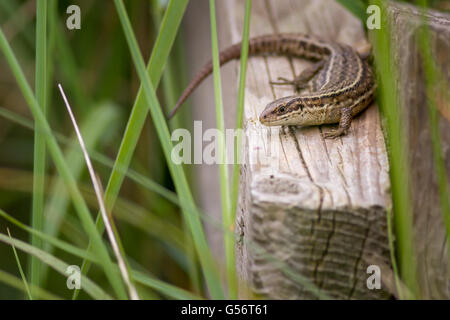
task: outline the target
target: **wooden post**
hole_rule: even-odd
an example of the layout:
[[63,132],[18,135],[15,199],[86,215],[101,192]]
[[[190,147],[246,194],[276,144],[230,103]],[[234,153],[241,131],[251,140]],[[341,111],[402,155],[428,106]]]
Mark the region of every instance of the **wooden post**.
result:
[[[248,70],[245,109],[245,129],[244,164],[241,171],[241,184],[240,203],[236,225],[236,232],[241,239],[238,244],[237,257],[239,272],[241,279],[241,298],[255,297],[289,299],[316,298],[295,275],[299,275],[319,289],[323,293],[334,298],[355,299],[373,299],[389,297],[384,288],[369,290],[366,284],[371,257],[376,256],[379,263],[390,266],[386,224],[386,210],[390,205],[388,193],[389,184],[388,165],[383,135],[381,131],[377,104],[373,105],[353,121],[349,134],[336,140],[325,140],[321,134],[334,126],[327,126],[303,128],[297,127],[266,128],[258,122],[258,116],[270,100],[294,94],[291,87],[270,86],[269,82],[281,77],[295,77],[309,62],[283,57],[250,58]],[[251,35],[279,32],[302,32],[349,44],[355,47],[364,45],[364,36],[362,24],[347,11],[334,1],[255,1],[252,14]],[[239,41],[241,36],[243,9],[243,1],[230,1],[229,10],[235,13],[230,22],[235,42]]]
[[[393,291],[393,276],[391,271],[386,227],[387,211],[391,209],[388,160],[378,107],[375,103],[354,120],[348,135],[337,140],[324,140],[321,134],[334,126],[266,128],[258,122],[258,116],[269,101],[295,93],[290,87],[270,86],[269,81],[282,77],[293,77],[301,72],[310,62],[282,57],[254,57],[249,60],[245,104],[245,137],[243,148],[243,164],[241,168],[240,199],[235,231],[239,240],[237,246],[237,264],[240,280],[240,299],[254,297],[295,299],[316,298],[302,281],[310,282],[323,293],[334,298],[367,299],[387,298]],[[413,36],[419,22],[417,10],[410,6],[392,4],[389,16],[395,28],[395,63],[399,68],[399,80],[403,107],[407,110],[412,172],[415,225],[421,275],[421,287],[425,288],[425,297],[448,297],[448,258],[433,161],[426,111],[423,72]],[[251,36],[281,32],[304,32],[357,47],[365,47],[364,29],[359,21],[334,0],[253,0]],[[223,246],[220,228],[219,188],[217,167],[203,165],[197,167],[201,205],[217,224],[206,223],[209,240],[219,265],[223,265]],[[194,74],[210,56],[208,10],[206,1],[191,3],[186,22],[191,70]],[[239,0],[217,1],[219,40],[221,49],[241,40],[245,1]],[[433,51],[437,53],[439,67],[449,81],[449,35],[448,16],[430,12]],[[194,118],[203,121],[203,130],[214,126],[214,115],[212,81],[208,80],[193,96]],[[234,128],[238,61],[223,69],[223,86],[227,128]],[[448,97],[440,100],[439,119],[444,159],[449,174],[450,141]],[[367,267],[373,264],[381,267],[382,290],[369,290],[366,284],[368,278]]]
[[[391,2],[388,11],[388,18],[392,29],[393,57],[393,63],[398,69],[399,106],[404,117],[404,131],[407,136],[410,166],[410,171],[415,238],[415,246],[417,258],[420,290],[423,298],[428,299],[450,299],[450,275],[448,257],[448,247],[438,186],[438,179],[433,154],[429,114],[425,82],[425,74],[422,55],[418,46],[418,31],[424,20],[417,7]],[[439,81],[433,89],[432,97],[436,102],[441,150],[446,171],[447,190],[450,190],[448,183],[450,179],[450,23],[450,15],[435,11],[429,10],[426,15],[429,31],[432,57],[438,71]]]

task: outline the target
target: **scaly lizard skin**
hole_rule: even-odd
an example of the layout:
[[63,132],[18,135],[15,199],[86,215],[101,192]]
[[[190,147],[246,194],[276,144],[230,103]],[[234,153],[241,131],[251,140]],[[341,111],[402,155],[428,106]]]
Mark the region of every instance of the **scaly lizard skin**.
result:
[[[249,56],[275,54],[307,59],[314,62],[313,66],[305,70],[293,80],[279,79],[279,82],[271,82],[280,85],[289,84],[294,85],[297,91],[307,88],[309,92],[281,98],[269,103],[258,119],[266,126],[289,125],[317,125],[335,123],[339,123],[339,129],[324,134],[324,138],[335,138],[346,133],[350,126],[353,117],[366,108],[373,99],[376,86],[374,81],[373,72],[367,61],[360,56],[356,50],[349,46],[329,41],[325,41],[305,34],[281,34],[258,36],[249,40]],[[171,118],[182,104],[206,77],[212,73],[212,64],[210,60],[202,69],[189,85],[179,99],[175,107],[168,117]],[[220,52],[220,66],[231,60],[240,58],[242,44],[238,43]]]

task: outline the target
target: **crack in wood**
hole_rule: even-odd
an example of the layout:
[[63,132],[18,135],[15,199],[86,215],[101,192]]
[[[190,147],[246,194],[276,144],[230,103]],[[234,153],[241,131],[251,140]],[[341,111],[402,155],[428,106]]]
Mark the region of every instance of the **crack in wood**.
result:
[[[330,246],[331,240],[335,232],[336,225],[335,216],[335,211],[332,211],[332,223],[331,230],[327,238],[325,249],[323,251],[321,257],[316,264],[314,271],[314,277],[316,284],[317,282],[317,273],[319,268],[324,262]],[[319,283],[318,282],[319,288],[322,288],[325,280],[323,277]]]
[[353,282],[352,287],[349,294],[348,299],[351,299],[355,291],[356,286],[358,281],[358,276],[357,278],[358,272],[358,265],[362,259],[363,256],[365,251],[365,246],[367,239],[368,239],[371,225],[370,221],[366,218],[368,227],[367,227],[364,239],[361,247],[359,256],[356,261],[354,268],[353,275]]
[[273,99],[276,99],[276,95],[274,87],[273,83],[272,85],[273,80],[268,63],[266,55],[265,57],[264,55],[263,59],[266,70],[269,80],[269,84],[268,84],[271,90]]
[[269,0],[265,0],[265,6],[266,12],[268,16],[270,24],[275,34],[279,34],[280,33],[279,30],[278,25],[276,21],[272,6]]
[[324,147],[328,162],[331,163],[332,163],[329,153],[328,147],[326,143],[326,139],[323,138],[323,133],[322,126],[320,126],[318,127],[320,135],[322,138],[322,143]]
[[311,182],[314,183],[312,176],[308,167],[303,157],[303,155],[298,141],[295,134],[295,129],[291,126],[288,127],[288,128],[290,135],[292,138],[298,154],[304,169],[307,174],[308,177]]
[[[249,281],[251,289],[269,299],[310,299],[316,297],[251,250],[247,245],[254,242],[283,261],[299,274],[304,276],[324,292],[335,298],[353,298],[368,299],[385,297],[385,293],[366,290],[361,282],[361,261],[365,256],[364,250],[377,253],[382,257],[389,249],[383,227],[384,198],[389,180],[388,171],[383,157],[385,153],[383,136],[378,125],[371,123],[379,111],[375,109],[362,118],[354,121],[349,136],[332,141],[326,141],[321,137],[328,126],[319,126],[318,130],[294,127],[281,127],[279,131],[267,129],[268,139],[250,138],[259,129],[258,125],[246,127],[250,134],[247,152],[251,155],[268,148],[267,141],[277,144],[278,150],[273,163],[263,166],[251,166],[243,179],[249,194],[244,195],[240,204],[245,207],[246,243],[242,248],[243,255],[237,259],[242,279]],[[272,33],[279,26],[282,32],[308,32],[308,27],[319,36],[352,45],[364,37],[362,30],[358,31],[359,26],[350,22],[353,17],[333,2],[328,3],[320,0],[288,0],[281,2],[267,0],[255,4],[251,30],[254,35]],[[307,63],[301,59],[258,57],[250,60],[252,65],[251,86],[246,89],[250,94],[246,96],[246,121],[254,122],[254,112],[260,113],[268,99],[293,94],[290,87],[279,87],[266,83],[279,76],[294,75]],[[235,0],[238,19],[233,42],[239,41],[243,14],[242,5],[239,0]],[[367,208],[373,205],[381,205],[377,216],[367,216]],[[369,166],[363,169],[359,177],[356,172],[363,165],[369,160]],[[355,150],[361,152],[361,159],[356,163]],[[326,28],[316,21],[328,19]],[[363,188],[364,198],[358,192],[357,188]],[[379,187],[373,187],[370,183],[376,183]],[[375,161],[370,158],[380,155]],[[265,178],[273,174],[272,180]],[[295,10],[289,8],[289,4],[294,6]],[[369,230],[368,223],[374,224]],[[351,37],[346,36],[351,29]]]

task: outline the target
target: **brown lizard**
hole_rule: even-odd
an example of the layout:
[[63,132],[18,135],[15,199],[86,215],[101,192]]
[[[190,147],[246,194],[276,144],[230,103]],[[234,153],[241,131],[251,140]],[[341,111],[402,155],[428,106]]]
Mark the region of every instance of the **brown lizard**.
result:
[[[287,125],[317,125],[335,123],[339,123],[339,129],[324,134],[324,138],[334,138],[346,133],[354,116],[366,108],[373,99],[376,86],[372,70],[366,59],[350,46],[330,41],[325,41],[318,38],[303,34],[260,35],[249,40],[249,56],[274,54],[283,55],[311,60],[314,64],[292,80],[281,78],[272,84],[284,85],[289,84],[294,85],[297,90],[308,89],[308,93],[303,93],[278,99],[268,104],[259,117],[260,122],[266,126]],[[184,91],[169,116],[169,120],[182,104],[206,77],[212,73],[213,68],[211,60],[201,70]],[[240,58],[241,52],[241,42],[223,50],[220,54],[220,66],[231,60]]]

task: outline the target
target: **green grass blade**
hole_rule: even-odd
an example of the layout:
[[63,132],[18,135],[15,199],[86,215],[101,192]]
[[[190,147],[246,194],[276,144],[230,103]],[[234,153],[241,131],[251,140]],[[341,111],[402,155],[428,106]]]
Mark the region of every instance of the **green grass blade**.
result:
[[109,212],[107,212],[103,196],[103,189],[94,168],[90,157],[87,151],[86,146],[75,117],[72,111],[72,109],[61,84],[57,84],[74,127],[86,164],[94,191],[105,225],[109,242],[112,248],[118,264],[123,281],[128,291],[129,297],[132,300],[139,300],[139,296],[135,287],[130,279],[128,262],[125,258],[125,252],[118,232],[113,219]]
[[[439,79],[439,71],[433,60],[433,55],[431,51],[432,46],[430,40],[430,36],[426,12],[423,14],[423,25],[419,32],[419,46],[423,62],[425,72],[428,112],[432,147],[435,173],[437,180],[442,215],[446,231],[448,260],[450,263],[450,196],[447,178],[448,177],[444,159],[442,143],[440,138],[439,119],[435,90],[435,88],[439,88],[439,82],[444,82],[444,79]],[[426,10],[427,4],[427,0],[419,0],[417,1],[424,11]]]
[[[49,243],[55,247],[75,256],[86,260],[96,264],[100,264],[100,260],[97,256],[86,250],[83,250],[76,247],[59,239],[28,227],[5,212],[0,209],[0,216],[20,228],[40,238],[41,240]],[[134,270],[131,273],[134,281],[153,289],[170,298],[177,299],[200,299],[202,298],[182,289],[146,275],[141,272]]]
[[[219,53],[217,31],[215,5],[215,0],[210,0],[210,14],[211,32],[212,54],[214,87],[216,114],[216,123],[219,134],[217,145],[217,149],[219,162],[220,188],[222,209],[222,217],[224,230],[232,230],[235,222],[232,220],[230,190],[228,170],[228,165],[226,159],[227,156],[225,140],[225,127],[220,72]],[[230,299],[237,299],[237,282],[235,262],[235,246],[233,233],[225,232],[223,234],[224,239],[225,251],[227,280]]]
[[[12,275],[2,270],[0,270],[0,283],[2,283],[16,289],[26,292],[23,281]],[[62,298],[55,295],[41,288],[31,285],[31,289],[34,293],[36,298],[39,298],[49,300],[62,300]]]
[[383,29],[371,31],[374,41],[374,55],[379,88],[378,93],[378,99],[381,111],[386,120],[388,151],[390,166],[390,175],[394,217],[394,225],[398,258],[399,258],[399,269],[402,280],[415,297],[419,298],[419,288],[417,274],[416,257],[414,247],[411,199],[411,184],[409,174],[411,170],[409,165],[406,136],[404,129],[402,110],[398,103],[398,89],[396,83],[396,69],[391,63],[392,54],[389,23],[386,16],[384,2],[379,0],[370,2],[377,5],[381,8]]
[[152,278],[140,272],[136,271],[132,271],[132,277],[136,282],[149,287],[156,290],[170,298],[182,300],[198,300],[202,298],[189,292],[183,289],[175,287],[157,279]]
[[362,21],[362,22],[365,27],[366,15],[366,4],[361,0],[337,0],[338,4],[339,3],[355,16]]
[[[36,56],[35,89],[36,100],[41,108],[44,115],[47,113],[47,88],[46,90],[47,82],[47,0],[38,0],[36,14],[37,25],[36,30]],[[46,153],[45,136],[39,128],[39,123],[36,123],[36,127],[34,145],[33,185],[32,204],[32,214],[31,218],[33,227],[39,230],[43,230],[44,222],[44,191],[46,163]],[[35,258],[31,258],[30,269],[30,280],[32,284],[39,286],[40,272],[41,266],[39,261]],[[42,244],[39,239],[32,237],[31,240],[32,245],[42,249]]]
[[[124,167],[116,166],[115,169],[125,177],[125,176],[147,189],[161,196],[175,205],[179,206],[179,201],[175,193],[145,176],[131,169]],[[16,113],[10,111],[4,108],[0,107],[0,116],[18,124],[28,129],[34,130],[34,126],[32,122],[26,118]],[[114,161],[93,149],[88,149],[94,160],[108,168],[114,168]],[[54,134],[58,141],[69,146],[73,144],[73,140],[59,133]]]
[[0,29],[0,47],[12,71],[36,122],[39,124],[46,139],[48,150],[52,157],[58,171],[63,178],[71,196],[77,212],[85,230],[93,239],[96,253],[102,257],[102,261],[106,275],[115,291],[121,299],[125,299],[127,296],[121,279],[115,271],[116,267],[113,265],[106,248],[99,234],[96,229],[88,208],[81,194],[59,147],[44,114],[35,98],[23,72],[1,28]]
[[[28,283],[27,281],[21,265],[20,260],[17,253],[15,248],[14,245],[11,245],[16,261],[24,286],[26,292],[28,296],[29,300],[33,300],[31,292],[29,288]],[[7,233],[11,240],[12,238],[9,229],[7,227]]]
[[[142,85],[138,92],[119,150],[115,163],[106,188],[104,197],[108,212],[112,210],[125,176],[124,174],[129,166],[148,113],[147,101],[143,90]],[[188,0],[171,0],[169,4],[162,22],[160,31],[157,39],[146,71],[154,86],[157,87],[161,77],[163,69],[174,41],[188,2]],[[102,235],[104,229],[104,224],[101,215],[97,214],[96,227]],[[90,267],[88,262],[84,262],[81,269],[83,274],[86,274]],[[75,291],[74,299],[77,293]]]
[[[124,135],[105,193],[107,208],[111,210],[117,197],[124,178],[123,171],[128,168],[145,121],[148,111],[146,98],[141,84]],[[159,34],[154,46],[147,69],[147,73],[151,80],[151,82],[156,89],[161,78],[164,66],[167,60],[188,2],[188,0],[171,0],[169,4],[162,22]]]
[[399,282],[400,277],[399,276],[399,272],[396,259],[395,256],[395,245],[394,241],[395,237],[392,225],[393,218],[392,216],[392,212],[389,208],[386,213],[387,225],[388,239],[389,245],[390,257],[395,279],[395,284],[398,294],[399,299],[404,300],[405,298],[404,291],[403,293],[402,287]]
[[[47,264],[55,270],[64,276],[66,276],[66,271],[69,266],[68,264],[53,256],[49,254],[44,251],[30,245],[20,240],[14,238],[10,238],[5,235],[0,233],[0,241],[8,244],[13,245],[19,249],[37,258],[44,263]],[[92,298],[102,300],[109,300],[113,298],[88,278],[82,275],[81,276],[81,281],[82,287]]]
[[[27,26],[31,21],[31,15],[27,16],[23,14],[26,3],[18,3],[18,1],[0,1],[0,12],[5,15],[9,19],[3,24],[5,25],[7,24],[13,27],[15,31],[13,36],[19,36],[23,37],[23,39],[27,48],[33,48],[34,50],[35,33],[29,32],[22,32]],[[16,38],[14,37],[13,40]]]
[[179,196],[182,209],[185,218],[188,223],[196,248],[200,261],[205,279],[212,298],[217,299],[224,298],[223,290],[221,286],[219,274],[212,257],[212,255],[207,243],[205,234],[199,217],[199,213],[194,202],[185,174],[181,165],[175,165],[171,160],[171,152],[173,147],[165,118],[157,98],[150,78],[146,72],[145,65],[142,57],[124,5],[122,0],[115,0],[114,2],[124,31],[135,66],[142,84],[146,99],[152,118],[155,127],[176,189]]
[[[237,208],[238,202],[240,168],[241,150],[242,139],[243,117],[244,111],[245,93],[246,75],[247,71],[248,49],[250,27],[250,23],[252,0],[246,0],[243,32],[240,65],[240,73],[238,93],[238,98],[236,122],[237,137],[235,142],[234,153],[234,161],[232,175],[232,181],[230,222],[234,228]],[[237,299],[237,286],[234,293],[235,294]],[[233,240],[233,252],[235,247],[234,243],[235,239]],[[234,251],[232,255],[236,255]],[[236,282],[232,284],[237,284]]]
[[[89,150],[93,150],[99,141],[103,136],[106,129],[118,126],[119,114],[117,106],[110,104],[103,104],[96,107],[88,114],[81,127],[81,131],[85,139],[85,143]],[[60,230],[61,224],[67,214],[70,203],[70,196],[64,186],[65,182],[60,177],[50,188],[50,196],[45,207],[45,223],[44,232],[52,236],[56,236]],[[78,143],[74,136],[68,142],[69,149],[65,152],[68,166],[77,181],[85,168],[85,162]],[[42,275],[42,281],[46,280],[47,272],[48,268],[44,268]],[[46,252],[52,252],[52,247],[48,245],[44,246]]]
[[[104,104],[93,109],[83,123],[81,127],[81,132],[84,138],[85,143],[88,150],[93,150],[99,141],[103,137],[105,130],[109,127],[118,127],[119,114],[116,105]],[[53,236],[57,235],[60,225],[66,214],[69,204],[70,198],[64,187],[64,180],[58,179],[50,189],[51,196],[48,201],[45,208],[46,216],[46,224],[44,229],[46,233]],[[85,168],[85,162],[78,143],[75,136],[73,137],[66,152],[66,159],[74,177],[78,180],[82,172]],[[49,247],[46,251],[50,250]]]
[[232,176],[232,198],[231,202],[232,206],[231,212],[232,216],[231,220],[235,222],[238,199],[239,187],[239,180],[240,166],[239,161],[241,157],[241,145],[242,141],[241,130],[243,126],[244,105],[245,99],[245,91],[248,55],[248,49],[250,26],[250,18],[251,14],[252,0],[246,0],[243,32],[242,39],[241,57],[240,64],[240,72],[238,94],[237,114],[236,121],[237,136],[234,153],[235,155]]
[[90,96],[85,93],[82,86],[80,84],[83,80],[80,74],[80,68],[78,67],[76,58],[69,45],[70,38],[63,32],[66,28],[64,19],[61,22],[58,10],[58,0],[52,0],[49,12],[49,22],[51,25],[50,31],[54,37],[56,55],[55,56],[53,64],[58,65],[58,69],[64,77],[64,86],[68,92],[71,92],[71,96],[74,100],[74,104],[77,105],[77,110],[82,113],[83,117],[93,106]]
[[20,228],[40,239],[44,242],[49,243],[54,246],[75,256],[82,257],[88,259],[97,263],[100,263],[100,261],[95,254],[92,253],[69,244],[55,237],[49,235],[40,231],[34,229],[24,224],[5,212],[0,208],[0,216],[11,223]]
[[33,130],[34,130],[34,125],[31,120],[28,119],[18,114],[3,107],[0,107],[0,116],[8,120],[28,129]]

